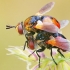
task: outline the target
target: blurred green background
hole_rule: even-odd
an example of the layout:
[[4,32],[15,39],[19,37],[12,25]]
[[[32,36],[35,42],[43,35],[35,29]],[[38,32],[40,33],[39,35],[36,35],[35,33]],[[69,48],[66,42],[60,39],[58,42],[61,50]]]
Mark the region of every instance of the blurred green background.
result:
[[[53,16],[60,21],[61,20],[66,19],[70,20],[70,0],[0,0],[0,70],[26,70],[26,63],[20,60],[14,56],[8,56],[5,54],[10,53],[5,49],[9,47],[7,46],[20,46],[24,45],[25,39],[25,37],[24,36],[20,36],[15,29],[6,30],[6,26],[7,24],[11,25],[15,25],[20,22],[23,21],[28,17],[34,14],[43,6],[47,3],[53,1],[55,2],[55,5],[53,9],[48,13],[46,13],[46,15],[50,15]],[[62,30],[64,35],[70,40],[70,23],[68,26],[63,29]],[[45,49],[46,53],[47,53],[47,52]]]

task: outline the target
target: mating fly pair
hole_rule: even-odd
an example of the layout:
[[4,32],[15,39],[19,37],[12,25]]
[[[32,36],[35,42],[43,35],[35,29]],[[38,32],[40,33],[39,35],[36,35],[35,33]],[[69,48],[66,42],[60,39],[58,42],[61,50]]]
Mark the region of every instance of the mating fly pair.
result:
[[[13,26],[6,25],[6,29],[15,28],[17,29],[19,34],[22,35],[24,34],[27,40],[25,43],[24,48],[24,50],[26,45],[28,45],[26,46],[32,50],[34,50],[36,46],[35,47],[36,44],[40,46],[41,48],[42,49],[35,50],[32,54],[35,52],[36,52],[39,58],[39,68],[40,66],[40,57],[38,53],[38,52],[42,52],[43,51],[47,48],[51,50],[51,56],[55,64],[57,65],[57,64],[54,59],[52,55],[52,48],[57,48],[57,50],[64,58],[64,56],[60,51],[60,50],[65,51],[70,51],[70,43],[63,35],[59,33],[60,29],[64,27],[68,24],[68,20],[63,20],[59,22],[60,21],[58,21],[53,17],[47,15],[45,16],[42,15],[45,14],[45,13],[50,11],[53,7],[55,3],[53,2],[51,2],[47,4],[43,7],[34,15],[27,18],[24,22],[23,24],[23,22],[19,23],[17,24],[19,25]],[[33,35],[38,34],[35,36]],[[31,55],[30,53],[29,57]]]

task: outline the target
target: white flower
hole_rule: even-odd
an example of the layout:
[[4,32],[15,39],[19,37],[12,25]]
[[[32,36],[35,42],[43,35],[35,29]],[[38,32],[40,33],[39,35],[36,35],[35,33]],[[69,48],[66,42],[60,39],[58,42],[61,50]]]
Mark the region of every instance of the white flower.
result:
[[[54,57],[55,61],[59,64],[57,65],[55,65],[55,64],[52,59],[53,58],[45,57],[45,54],[42,52],[38,54],[41,56],[41,65],[40,63],[41,67],[39,69],[38,55],[37,57],[36,53],[33,53],[29,58],[28,55],[29,55],[34,51],[26,48],[24,52],[22,49],[24,48],[21,46],[22,47],[18,46],[20,47],[15,46],[11,46],[8,48],[6,49],[11,53],[7,55],[15,55],[16,56],[20,59],[26,62],[27,64],[27,70],[70,70],[70,66],[69,65],[66,61],[70,62],[70,52],[66,52],[65,54],[65,58],[62,57],[58,54],[57,53]],[[33,66],[31,69],[30,66]],[[55,52],[54,48],[53,51]],[[32,64],[35,63],[34,65]],[[59,57],[60,57],[60,58],[59,59]]]

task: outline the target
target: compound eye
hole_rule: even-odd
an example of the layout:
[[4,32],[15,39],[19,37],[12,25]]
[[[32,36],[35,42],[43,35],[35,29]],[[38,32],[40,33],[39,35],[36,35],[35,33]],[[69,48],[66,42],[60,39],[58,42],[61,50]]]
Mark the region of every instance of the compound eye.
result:
[[16,27],[16,28],[18,32],[18,33],[22,35],[23,33],[23,26],[20,22]]

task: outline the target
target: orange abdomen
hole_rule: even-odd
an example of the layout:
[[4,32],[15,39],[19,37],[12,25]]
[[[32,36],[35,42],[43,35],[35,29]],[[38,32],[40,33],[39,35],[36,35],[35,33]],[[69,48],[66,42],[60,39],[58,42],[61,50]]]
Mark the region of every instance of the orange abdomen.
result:
[[53,40],[49,40],[45,42],[48,44],[51,44],[52,46],[56,46],[56,42],[54,38]]
[[60,23],[54,18],[52,18],[53,23],[59,28],[60,28]]

